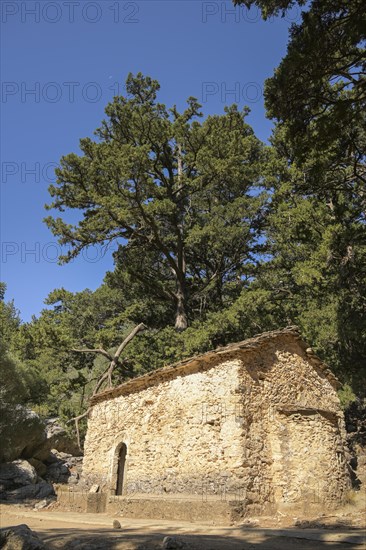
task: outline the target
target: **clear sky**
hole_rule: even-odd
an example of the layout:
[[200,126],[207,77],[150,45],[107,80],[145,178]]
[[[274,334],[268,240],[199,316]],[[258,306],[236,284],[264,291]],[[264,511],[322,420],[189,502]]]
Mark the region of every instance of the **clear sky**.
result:
[[56,256],[61,249],[42,220],[47,213],[43,205],[49,201],[47,187],[55,178],[53,170],[62,155],[78,150],[78,142],[81,137],[91,136],[104,116],[104,107],[113,96],[123,92],[123,84],[128,73],[140,71],[161,81],[160,101],[170,106],[176,104],[183,109],[186,97],[195,96],[202,102],[204,114],[222,113],[225,105],[235,102],[252,108],[248,121],[259,138],[265,141],[269,138],[272,124],[265,117],[262,92],[264,80],[271,75],[285,53],[290,23],[300,18],[296,10],[291,12],[284,18],[262,23],[257,10],[234,9],[231,2],[189,0],[85,1],[81,0],[25,1],[2,0],[1,5],[2,46],[1,63],[2,69],[1,112],[2,116],[1,147],[1,279],[7,283],[7,300],[14,299],[23,320],[27,321],[44,307],[43,302],[51,290],[62,287],[72,291],[97,288],[102,282],[105,272],[113,267],[112,250],[92,249],[68,265],[58,266]]

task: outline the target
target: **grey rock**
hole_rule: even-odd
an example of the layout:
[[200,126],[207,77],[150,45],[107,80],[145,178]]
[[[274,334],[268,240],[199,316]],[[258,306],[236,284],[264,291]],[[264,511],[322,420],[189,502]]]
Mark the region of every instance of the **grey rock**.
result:
[[67,483],[68,479],[70,476],[70,472],[68,468],[61,460],[57,462],[53,463],[47,467],[47,471],[44,477],[49,481],[55,483]]
[[79,480],[79,475],[80,474],[71,472],[71,474],[69,478],[68,479],[68,484],[77,484]]
[[15,417],[13,425],[5,426],[1,431],[0,462],[10,462],[21,457],[24,458],[31,458],[35,448],[39,447],[46,439],[45,423],[36,413],[18,404],[15,410]]
[[46,419],[46,427],[45,425],[46,436],[45,440],[34,450],[33,457],[43,461],[48,461],[49,454],[55,449],[61,454],[65,455],[63,458],[74,456],[82,456],[82,451],[79,449],[76,438],[69,435],[63,427],[59,425],[59,419],[55,418]]
[[0,547],[4,550],[46,550],[47,547],[34,531],[33,532],[26,524],[21,524],[21,525],[0,529]]
[[59,459],[57,455],[57,451],[54,449],[52,449],[45,460],[44,458],[43,462],[46,464],[50,464],[55,463],[59,461]]
[[178,539],[175,537],[168,536],[163,539],[162,548],[164,550],[174,550],[187,549],[187,550],[192,547],[187,543],[183,541]]
[[63,461],[72,460],[72,455],[68,453],[58,451],[57,449],[52,449],[52,452],[56,455],[58,459]]
[[64,463],[69,466],[78,466],[82,464],[83,458],[82,456],[72,456],[72,455],[68,453],[60,452],[56,449],[51,449],[51,453],[49,457],[44,461],[47,463],[51,463],[53,462],[60,461]]
[[37,459],[33,458],[29,458],[28,461],[35,469],[38,475],[41,477],[45,475],[47,471],[47,466],[42,462]]
[[68,453],[60,452],[53,448],[46,461],[47,466],[47,470],[44,476],[47,481],[54,483],[67,483],[76,484],[82,471],[82,457],[73,457]]
[[15,461],[3,464],[0,464],[0,483],[5,489],[9,489],[14,488],[35,484],[37,481],[37,473],[35,469],[28,461],[24,460],[15,460]]
[[46,499],[44,499],[39,502],[38,502],[34,505],[34,509],[37,510],[42,509],[48,506],[51,503]]
[[115,519],[114,518],[113,524],[113,528],[116,529],[121,529],[121,525],[119,521]]
[[24,486],[10,491],[7,491],[6,495],[6,499],[9,500],[37,499],[43,499],[49,496],[54,495],[54,490],[52,485],[43,480],[38,483],[31,485]]

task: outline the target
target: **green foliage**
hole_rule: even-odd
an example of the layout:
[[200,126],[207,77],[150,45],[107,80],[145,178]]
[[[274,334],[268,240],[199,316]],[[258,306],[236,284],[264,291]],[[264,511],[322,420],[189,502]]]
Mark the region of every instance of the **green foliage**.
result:
[[[287,146],[291,146],[293,159],[303,171],[303,178],[296,183],[299,193],[316,193],[319,199],[332,205],[335,215],[346,216],[344,210],[352,206],[352,220],[365,221],[366,79],[366,61],[365,38],[366,14],[363,0],[312,0],[303,11],[301,23],[291,26],[287,53],[276,70],[273,77],[266,81],[265,96],[268,115],[279,122]],[[306,3],[283,0],[238,0],[236,4],[255,5],[262,9],[264,16],[274,14],[295,4],[302,5]]]
[[[94,354],[76,353],[73,348],[88,348],[103,347],[113,353],[120,342],[131,330],[133,326],[126,316],[126,302],[120,290],[110,288],[103,284],[94,293],[87,289],[78,293],[69,292],[64,289],[53,290],[46,300],[48,308],[43,310],[38,318],[33,318],[31,322],[21,324],[13,303],[0,302],[0,311],[2,319],[1,377],[3,381],[1,397],[1,411],[6,422],[16,419],[17,404],[24,404],[35,410],[43,416],[58,415],[65,421],[84,411],[97,380],[106,369],[107,360]],[[132,374],[132,362],[128,361],[123,370],[119,367],[115,371],[114,383],[119,383]]]
[[357,397],[354,392],[350,385],[347,383],[343,385],[343,387],[339,390],[338,394],[340,399],[341,405],[343,410],[347,409],[351,403],[355,402],[357,399]]
[[5,421],[8,409],[10,414],[14,405],[24,402],[27,395],[27,389],[20,373],[20,365],[12,355],[11,348],[13,347],[20,321],[18,313],[14,306],[13,302],[5,302],[6,285],[1,282],[0,291],[0,372],[1,377],[0,396],[0,417]]
[[0,338],[2,343],[5,348],[9,349],[13,345],[14,337],[20,325],[20,321],[19,314],[14,305],[13,301],[7,303],[4,301],[6,289],[5,283],[0,283]]
[[[366,226],[359,218],[354,204],[347,200],[341,186],[330,202],[322,200],[316,188],[300,191],[304,177],[303,168],[298,166],[295,155],[284,137],[283,127],[274,132],[271,169],[276,173],[272,201],[267,220],[267,243],[270,260],[265,263],[256,283],[272,291],[274,299],[280,303],[283,318],[299,325],[304,336],[345,382],[349,382],[359,393],[364,391],[365,364],[366,308],[364,285],[366,270]],[[319,180],[325,175],[319,172]]]
[[[309,3],[286,0],[234,0],[235,4],[256,5],[261,9],[264,18],[280,13],[296,4],[304,7],[300,23],[291,26],[287,53],[272,77],[266,81],[265,96],[268,115],[278,121],[273,140],[275,155],[272,165],[273,173],[274,198],[268,222],[272,258],[264,271],[263,285],[277,285],[284,314],[297,321],[304,335],[345,381],[349,383],[357,394],[364,395],[366,370],[366,304],[365,291],[366,269],[366,203],[365,199],[366,149],[366,58],[365,41],[366,11],[362,0],[313,0]],[[268,273],[273,273],[273,280],[268,279]]]
[[[49,207],[62,211],[76,208],[85,214],[77,225],[70,225],[61,218],[47,217],[46,222],[62,244],[71,244],[71,252],[61,261],[69,261],[88,245],[117,240],[120,246],[116,256],[116,271],[107,278],[108,284],[136,297],[136,301],[128,304],[129,317],[136,317],[141,307],[149,322],[160,321],[160,327],[175,320],[176,329],[185,329],[199,311],[212,307],[220,308],[226,300],[226,289],[239,293],[241,288],[240,277],[251,271],[260,231],[265,195],[258,192],[261,185],[260,168],[263,152],[262,146],[245,120],[248,110],[239,111],[235,105],[225,109],[225,115],[208,116],[202,123],[198,119],[203,115],[195,98],[188,98],[185,112],[179,114],[176,107],[169,109],[157,102],[158,83],[139,74],[126,80],[127,97],[116,97],[106,108],[107,118],[96,132],[97,142],[87,138],[80,141],[82,157],[73,153],[62,158],[57,173],[57,184],[50,186],[49,191],[54,200]],[[151,315],[145,306],[157,304],[160,316]]]
[[[109,364],[104,357],[72,351],[81,348],[103,348],[113,353],[135,325],[143,321],[150,328],[131,342],[113,376],[113,384],[207,350],[290,324],[298,325],[305,339],[345,383],[340,395],[343,407],[365,393],[366,315],[365,131],[364,56],[360,36],[363,13],[358,0],[332,2],[315,0],[304,8],[301,24],[292,27],[287,55],[265,87],[268,113],[278,120],[270,147],[263,147],[246,122],[247,109],[227,108],[224,114],[202,118],[198,102],[190,97],[182,114],[157,102],[159,83],[140,74],[127,77],[127,97],[117,97],[106,108],[107,118],[96,132],[96,140],[81,139],[81,156],[72,154],[62,157],[56,185],[50,187],[51,207],[63,212],[74,208],[84,216],[73,226],[63,218],[47,217],[49,227],[72,252],[61,261],[68,261],[90,244],[118,242],[114,268],[99,289],[73,293],[61,288],[50,293],[40,317],[22,325],[13,303],[4,303],[5,285],[0,286],[0,312],[4,379],[16,384],[16,391],[5,385],[4,404],[11,394],[15,402],[28,402],[46,414],[58,414],[65,420],[83,412],[97,381]],[[279,13],[296,3],[290,0],[237,0],[240,4],[260,6],[265,17]]]
[[271,16],[280,14],[284,16],[287,10],[291,9],[294,5],[298,4],[302,6],[306,4],[306,0],[233,0],[234,5],[244,5],[249,8],[255,5],[261,10],[263,18],[266,19]]
[[22,376],[20,365],[9,353],[6,349],[3,343],[0,343],[0,366],[1,382],[0,399],[2,412],[6,408],[7,404],[13,404],[11,405],[22,403],[26,400],[27,394],[27,388],[24,380]]
[[4,298],[6,289],[6,285],[1,282],[0,307],[0,379],[0,435],[7,425],[14,425],[21,415],[21,409],[17,406],[28,404],[32,399],[33,393],[37,391],[40,386],[41,382],[40,378],[37,373],[27,368],[24,362],[20,360],[16,350],[18,343],[18,336],[21,329],[19,316],[13,302],[5,303]]

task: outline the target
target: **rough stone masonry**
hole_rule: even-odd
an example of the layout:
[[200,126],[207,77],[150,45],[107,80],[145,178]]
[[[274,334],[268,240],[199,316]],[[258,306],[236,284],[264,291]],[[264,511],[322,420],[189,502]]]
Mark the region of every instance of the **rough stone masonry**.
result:
[[134,379],[94,397],[88,423],[82,476],[91,484],[97,483],[106,495],[157,497],[179,495],[183,498],[211,498],[240,500],[249,512],[261,513],[270,508],[285,509],[289,507],[318,505],[333,508],[343,501],[350,487],[343,415],[336,391],[339,383],[329,370],[304,343],[295,326],[271,332],[197,356],[174,365],[160,369]]

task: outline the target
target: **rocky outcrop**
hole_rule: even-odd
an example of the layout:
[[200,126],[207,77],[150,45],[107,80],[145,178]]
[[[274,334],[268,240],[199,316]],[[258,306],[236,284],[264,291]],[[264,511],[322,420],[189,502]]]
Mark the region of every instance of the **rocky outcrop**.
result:
[[38,536],[35,532],[33,532],[26,524],[21,524],[21,525],[0,529],[0,547],[4,550],[45,550],[48,548]]
[[47,469],[45,477],[49,482],[56,483],[66,483],[73,484],[78,482],[81,473],[82,465],[82,457],[76,457],[64,452],[59,452],[53,448],[47,461]]
[[47,468],[46,464],[45,464],[39,460],[34,458],[29,458],[28,461],[35,469],[37,473],[40,477],[42,477],[46,474],[47,470]]
[[0,464],[0,483],[6,491],[8,489],[13,489],[24,486],[35,484],[38,478],[36,470],[30,463],[25,460],[18,460],[8,463]]
[[48,459],[52,449],[74,456],[82,456],[82,452],[78,446],[76,438],[69,435],[65,429],[59,423],[59,419],[55,418],[43,419],[33,411],[22,406],[18,405],[16,408],[16,418],[15,425],[10,425],[3,428],[1,432],[0,463],[7,462],[11,462],[17,459],[23,458],[27,459],[31,458],[42,462]]
[[39,477],[34,467],[27,460],[17,460],[10,463],[0,464],[0,494],[1,500],[20,500],[27,499],[44,498],[48,496],[54,495],[54,490],[52,485]]
[[2,429],[1,436],[2,443],[0,449],[0,462],[11,462],[16,459],[21,458],[29,458],[33,456],[34,450],[42,444],[46,439],[45,422],[33,411],[19,405],[15,408],[16,428],[12,425],[7,426]]
[[50,496],[54,496],[55,492],[52,485],[44,480],[41,480],[33,485],[27,485],[13,490],[7,491],[5,496],[7,501],[14,501],[32,499],[43,499]]
[[82,456],[82,452],[78,446],[76,439],[68,434],[64,428],[58,424],[59,420],[56,418],[50,418],[45,421],[45,428],[46,436],[44,441],[33,450],[32,457],[42,461],[47,460],[52,449],[55,449],[60,452],[66,453],[72,456]]
[[[67,434],[66,430],[57,424],[57,419],[49,419],[43,422],[36,414],[26,409],[19,408],[22,417],[18,433],[18,425],[12,428],[16,435],[7,438],[6,449],[2,456],[11,457],[17,456],[15,460],[8,460],[0,464],[0,500],[10,501],[28,499],[43,499],[54,495],[53,483],[68,484],[74,484],[78,482],[81,473],[82,461],[81,451],[77,446],[76,440]],[[28,426],[30,433],[26,433]]]

